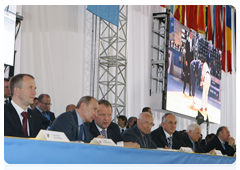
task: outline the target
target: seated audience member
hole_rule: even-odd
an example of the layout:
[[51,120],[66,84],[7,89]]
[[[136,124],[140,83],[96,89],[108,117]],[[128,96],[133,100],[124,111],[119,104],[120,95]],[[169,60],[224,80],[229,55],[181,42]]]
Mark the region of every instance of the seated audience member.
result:
[[[110,103],[106,100],[98,100],[99,108],[96,119],[91,123],[90,124],[90,132],[93,137],[99,137],[99,135],[102,135],[103,137],[112,139],[115,143],[119,142],[124,141],[124,138],[121,136],[118,125],[117,124],[112,122],[112,107]],[[139,144],[130,142],[124,142],[124,146],[127,146],[139,148],[140,146]]]
[[151,114],[147,112],[143,112],[139,115],[139,119],[137,119],[137,124],[133,126],[134,127],[128,129],[122,134],[123,138],[127,141],[133,142],[137,142],[140,146],[142,148],[151,148],[156,149],[157,147],[152,140],[151,137],[150,133],[151,129],[154,125],[154,120]]
[[[205,152],[200,146],[199,139],[201,135],[201,127],[197,124],[190,124],[187,129],[187,133],[184,133],[182,136],[183,141],[186,147],[188,147],[192,148],[194,152],[199,153],[205,153]],[[210,154],[212,152],[211,150]]]
[[38,98],[36,97],[35,96],[33,104],[30,104],[30,108],[33,110],[38,104]]
[[177,121],[176,117],[172,114],[170,113],[166,113],[162,118],[161,126],[155,130],[151,132],[152,139],[157,146],[157,147],[161,148],[165,148],[180,149],[181,146],[185,146],[183,144],[182,137],[180,132],[176,131]]
[[183,130],[179,132],[182,134],[186,133],[186,130]]
[[205,137],[205,145],[206,147],[207,143],[216,135],[213,133],[209,134]]
[[28,137],[36,137],[38,133],[42,127],[41,122],[35,112],[32,111],[28,106],[33,103],[34,98],[36,94],[36,88],[35,81],[33,76],[28,74],[20,74],[13,76],[10,80],[10,88],[12,99],[9,103],[4,105],[4,136]]
[[93,138],[89,131],[89,123],[91,123],[97,116],[97,112],[99,108],[98,102],[97,101],[94,97],[88,96],[83,96],[79,101],[77,105],[75,110],[71,112],[65,112],[58,116],[54,121],[51,127],[50,126],[50,130],[64,132],[70,141],[84,141],[85,143],[89,143]]
[[142,112],[149,112],[152,116],[151,108],[149,107],[144,107],[142,110]]
[[67,104],[66,111],[66,112],[70,111],[71,112],[77,107],[73,104],[69,104],[68,106]]
[[204,140],[202,135],[201,133],[201,137],[200,137],[198,142],[200,143],[200,147],[203,148],[201,149],[205,151],[205,146],[206,146],[205,142],[205,138]]
[[136,124],[137,118],[138,117],[131,117],[128,119],[127,128],[127,129],[132,127],[132,126]]
[[10,89],[9,80],[8,78],[4,78],[4,104],[8,104],[6,103],[10,102],[11,97],[11,93]]
[[217,134],[207,143],[206,147],[206,151],[208,152],[213,149],[219,150],[221,151],[223,155],[233,156],[235,152],[235,149],[233,147],[235,144],[235,139],[231,137],[230,138],[230,133],[227,127],[223,126],[217,130]]
[[38,98],[38,104],[33,110],[38,116],[41,121],[42,121],[42,125],[46,128],[44,129],[49,129],[51,127],[52,123],[55,119],[55,115],[54,113],[50,111],[51,101],[51,99],[49,95],[47,94],[40,94]]
[[120,133],[123,133],[126,129],[127,121],[127,117],[123,115],[119,115],[121,116],[118,116],[118,123],[117,121],[120,131]]

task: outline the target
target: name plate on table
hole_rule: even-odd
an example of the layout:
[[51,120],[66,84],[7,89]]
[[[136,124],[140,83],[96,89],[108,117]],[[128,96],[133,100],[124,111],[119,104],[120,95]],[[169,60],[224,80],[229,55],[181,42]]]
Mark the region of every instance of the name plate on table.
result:
[[89,143],[92,144],[99,145],[114,146],[118,146],[111,140],[113,139],[99,138],[95,138]]
[[36,137],[37,138],[38,138],[51,141],[55,141],[66,142],[70,142],[68,138],[66,137],[65,133],[61,132],[46,130],[40,130],[40,131]]
[[223,156],[222,152],[219,150],[214,150],[212,154],[210,155],[214,155]]
[[179,151],[183,152],[194,153],[192,149],[193,148],[185,147],[181,147]]

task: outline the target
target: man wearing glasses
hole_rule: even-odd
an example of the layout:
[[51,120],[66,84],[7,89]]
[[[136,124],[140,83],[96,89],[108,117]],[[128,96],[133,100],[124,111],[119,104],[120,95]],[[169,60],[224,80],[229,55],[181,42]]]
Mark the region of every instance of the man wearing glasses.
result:
[[170,149],[168,148],[176,149],[180,149],[181,146],[185,146],[185,145],[182,140],[182,137],[180,132],[176,131],[177,121],[176,117],[172,114],[170,113],[166,113],[162,118],[161,126],[155,130],[151,133],[152,139],[157,146],[157,147],[161,148]]
[[43,126],[47,129],[49,129],[51,127],[52,123],[53,122],[55,118],[55,114],[54,113],[50,111],[51,101],[51,99],[49,95],[47,94],[40,94],[38,98],[38,102],[37,106],[32,110],[38,115],[39,118],[42,122]]
[[122,135],[126,141],[133,142],[137,142],[140,146],[140,148],[149,148],[156,149],[157,147],[154,142],[153,142],[149,133],[151,132],[151,129],[154,125],[153,121],[154,121],[153,117],[152,116],[149,112],[142,112],[137,120],[137,124],[133,126],[133,127],[126,130]]

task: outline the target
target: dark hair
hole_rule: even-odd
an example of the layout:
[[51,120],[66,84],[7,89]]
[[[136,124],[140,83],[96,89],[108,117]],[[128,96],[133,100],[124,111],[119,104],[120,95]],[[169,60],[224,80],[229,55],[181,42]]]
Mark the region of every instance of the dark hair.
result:
[[21,89],[22,87],[22,83],[24,75],[25,76],[27,76],[33,79],[35,78],[31,75],[27,74],[18,74],[14,76],[10,79],[10,86],[11,96],[13,96],[14,92],[14,88],[17,87]]
[[37,96],[36,98],[35,96],[34,100],[38,100]]
[[226,126],[222,126],[218,128],[216,135],[220,135],[218,134],[223,131],[224,128],[228,128]]
[[95,99],[96,100],[94,97],[90,96],[83,96],[79,101],[76,106],[77,109],[79,109],[82,103],[85,103],[88,107],[89,102],[90,104],[91,99]]
[[112,111],[112,107],[109,101],[102,99],[98,101],[99,106],[101,104],[102,104],[106,106],[107,107],[109,107],[110,105]]
[[148,109],[152,109],[149,107],[144,107],[142,110],[142,112],[148,112]]
[[119,115],[118,118],[122,119],[122,120],[126,122],[124,124],[126,127],[127,123],[127,117],[123,115]]
[[[128,122],[126,128],[129,128],[129,122],[132,122],[134,118],[135,119],[137,120],[137,117],[133,117],[133,116],[129,118],[127,122]],[[135,120],[135,122],[136,122],[136,121]]]
[[3,78],[5,79],[3,80],[8,82],[9,80],[9,78]]
[[38,98],[39,101],[43,101],[42,100],[46,95],[49,99],[51,97],[47,94],[40,94]]

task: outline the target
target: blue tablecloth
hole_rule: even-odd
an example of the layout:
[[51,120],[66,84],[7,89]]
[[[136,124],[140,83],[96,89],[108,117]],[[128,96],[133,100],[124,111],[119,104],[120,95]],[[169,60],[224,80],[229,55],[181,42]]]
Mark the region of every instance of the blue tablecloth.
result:
[[86,144],[76,143],[54,142],[50,141],[29,139],[17,138],[4,137],[4,158],[7,164],[13,164],[233,164],[237,159],[233,157],[217,156],[178,152],[143,149],[127,148],[111,146],[105,146]]

